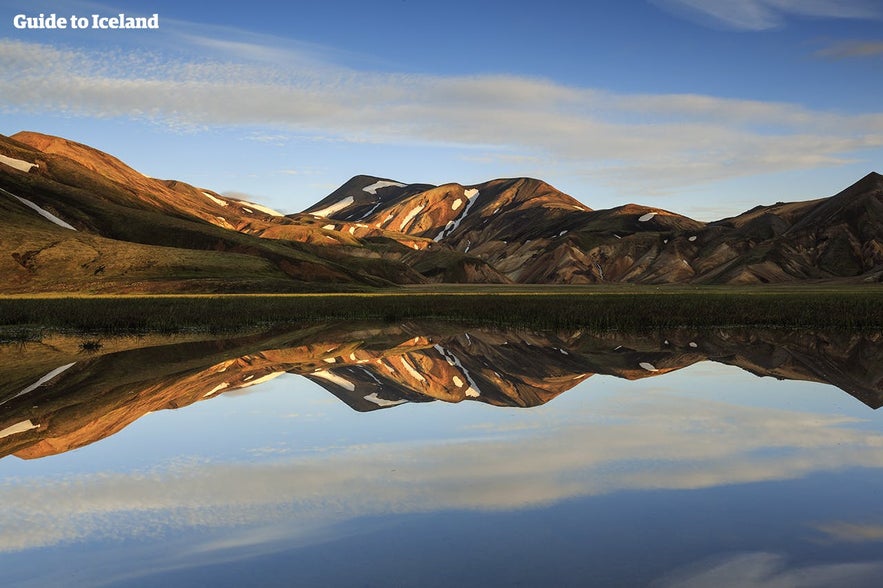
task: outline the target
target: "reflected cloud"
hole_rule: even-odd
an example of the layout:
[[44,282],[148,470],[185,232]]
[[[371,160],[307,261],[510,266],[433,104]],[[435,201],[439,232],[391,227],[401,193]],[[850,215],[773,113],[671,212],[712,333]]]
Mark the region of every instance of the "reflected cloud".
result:
[[815,528],[825,534],[828,539],[839,542],[857,543],[862,542],[883,542],[883,524],[865,523],[853,523],[841,521],[815,524]]
[[883,467],[883,435],[857,429],[853,420],[842,417],[745,407],[656,395],[628,397],[611,409],[607,422],[575,423],[563,418],[539,430],[498,432],[482,439],[428,442],[418,445],[379,444],[351,446],[314,456],[263,463],[182,463],[163,469],[124,474],[112,472],[0,484],[0,551],[14,551],[78,540],[137,537],[191,527],[225,529],[232,541],[240,531],[254,537],[255,528],[289,522],[292,529],[323,528],[360,516],[429,512],[451,509],[498,510],[541,506],[568,498],[605,494],[624,490],[695,489],[730,484],[791,479],[818,472],[854,467]]
[[838,563],[818,565],[790,566],[787,558],[776,553],[756,552],[729,556],[698,564],[656,584],[657,588],[704,588],[710,586],[721,588],[749,587],[758,588],[825,588],[833,586],[849,586],[855,588],[878,586],[883,570],[883,562],[878,561],[855,563]]

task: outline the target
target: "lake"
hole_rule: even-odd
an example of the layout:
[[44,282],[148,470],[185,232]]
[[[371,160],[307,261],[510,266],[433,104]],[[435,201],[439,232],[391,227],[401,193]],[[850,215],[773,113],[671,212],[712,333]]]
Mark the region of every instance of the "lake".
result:
[[461,327],[447,323],[311,324],[301,328],[216,338],[203,334],[93,338],[60,334],[0,345],[0,564],[4,585],[19,586],[690,586],[876,586],[883,575],[883,415],[883,335],[779,330],[686,330],[640,334]]

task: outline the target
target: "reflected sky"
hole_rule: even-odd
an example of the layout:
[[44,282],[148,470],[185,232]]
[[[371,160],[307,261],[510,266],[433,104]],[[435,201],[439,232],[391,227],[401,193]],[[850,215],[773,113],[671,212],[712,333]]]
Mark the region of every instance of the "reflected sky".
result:
[[[532,356],[540,335],[486,335],[483,344],[522,379],[492,390],[487,375],[501,370],[465,357],[453,342],[391,341],[410,363],[403,371],[411,384],[380,395],[402,394],[411,400],[362,413],[352,399],[377,391],[359,378],[369,345],[345,348],[354,366],[331,365],[325,344],[292,360],[292,347],[243,356],[239,372],[228,356],[175,355],[185,368],[157,367],[158,372],[178,374],[160,383],[135,375],[129,354],[77,360],[120,372],[133,381],[132,403],[149,408],[152,397],[166,403],[121,427],[100,416],[115,433],[104,437],[86,425],[87,444],[33,459],[0,458],[0,581],[9,586],[147,586],[264,584],[269,585],[411,586],[584,585],[737,586],[875,585],[883,567],[878,551],[883,542],[883,421],[867,404],[827,383],[758,377],[740,368],[667,352],[668,340],[647,344],[637,341],[599,363],[614,345],[555,347]],[[37,402],[64,403],[50,389],[80,391],[94,376],[73,366],[43,387]],[[469,370],[480,399],[430,387],[452,367]],[[119,412],[127,407],[124,390],[106,398],[101,378],[81,406]],[[20,390],[49,370],[39,363],[6,393],[7,407],[15,407]],[[219,375],[247,383],[275,373],[261,384],[215,392]],[[282,365],[334,375],[310,379],[279,371]],[[630,367],[649,360],[670,371],[661,375]],[[456,362],[444,361],[450,351],[431,356],[440,344],[461,353]],[[427,402],[414,396],[417,389],[455,402]],[[530,408],[494,405],[528,398],[540,399]],[[403,362],[385,347],[379,368]],[[797,373],[794,364],[782,361],[766,369]],[[478,345],[476,335],[449,335],[464,344]],[[689,338],[680,345],[693,354]],[[525,366],[533,356],[541,365]]]
[[[664,586],[708,585],[710,578],[732,577],[734,585],[808,585],[805,580],[848,580],[857,585],[880,574],[881,565],[871,551],[883,541],[883,512],[873,499],[883,488],[883,427],[878,414],[830,385],[806,382],[776,382],[731,367],[702,363],[659,378],[632,381],[596,375],[547,403],[530,409],[500,408],[475,402],[410,404],[368,413],[356,413],[317,384],[289,373],[241,393],[145,416],[112,437],[64,454],[26,461],[10,457],[0,461],[0,566],[20,585],[62,582],[74,558],[80,570],[73,583],[137,585],[242,579],[259,568],[266,583],[282,585],[293,578],[351,585],[417,580],[419,571],[436,569],[447,558],[449,572],[423,584],[444,585],[454,581],[449,569],[460,569],[465,585],[505,585],[513,562],[490,556],[511,553],[527,540],[534,567],[550,572],[554,564],[561,585],[586,585],[579,544],[615,537],[603,561],[620,561],[626,552],[626,530],[647,549],[666,552],[632,571],[595,569],[613,583],[654,581]],[[411,557],[422,564],[406,571],[391,565],[417,544],[431,550]],[[351,563],[343,567],[315,553],[335,549]],[[575,529],[568,522],[587,518],[594,524]],[[386,545],[387,557],[377,561],[379,546]],[[548,534],[570,538],[545,541]]]

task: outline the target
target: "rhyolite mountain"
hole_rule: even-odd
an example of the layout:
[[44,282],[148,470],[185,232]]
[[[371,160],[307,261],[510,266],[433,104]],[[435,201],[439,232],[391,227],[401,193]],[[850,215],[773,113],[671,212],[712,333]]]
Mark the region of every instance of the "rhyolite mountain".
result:
[[883,337],[880,333],[814,332],[776,329],[680,330],[658,333],[591,332],[573,329],[551,332],[477,327],[466,330],[448,323],[347,323],[214,339],[204,333],[171,336],[111,337],[90,353],[83,352],[80,337],[55,333],[38,340],[0,347],[0,458],[12,454],[28,460],[75,449],[112,435],[150,412],[183,407],[239,392],[279,376],[293,374],[307,377],[360,413],[392,409],[409,403],[448,402],[478,402],[497,407],[528,408],[543,405],[599,373],[631,380],[656,377],[705,361],[737,366],[758,376],[828,383],[836,386],[876,410],[883,402]]
[[369,176],[356,176],[304,212],[287,215],[186,182],[148,178],[109,154],[67,139],[23,131],[10,137],[0,136],[0,230],[0,292],[276,292],[359,289],[434,282],[591,284],[605,282],[727,284],[815,281],[882,281],[883,269],[883,176],[872,173],[832,198],[757,207],[736,217],[705,223],[658,208],[630,204],[607,210],[594,210],[544,182],[527,178],[501,179],[473,185],[410,184]]

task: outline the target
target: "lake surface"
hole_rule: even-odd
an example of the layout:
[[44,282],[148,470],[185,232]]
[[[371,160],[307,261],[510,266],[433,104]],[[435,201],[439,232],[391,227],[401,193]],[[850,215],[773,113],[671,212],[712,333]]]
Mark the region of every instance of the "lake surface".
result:
[[435,324],[348,324],[216,339],[201,335],[102,339],[97,350],[81,337],[54,335],[40,341],[0,345],[0,567],[4,586],[243,586],[877,586],[883,574],[883,412],[883,338],[878,334],[723,331],[684,331],[648,335],[465,328]]

